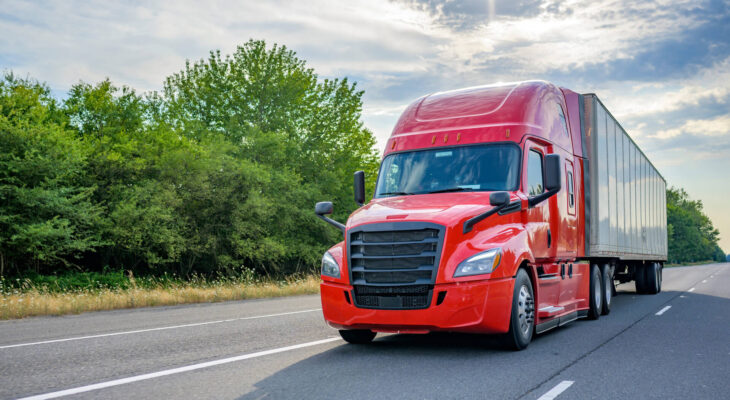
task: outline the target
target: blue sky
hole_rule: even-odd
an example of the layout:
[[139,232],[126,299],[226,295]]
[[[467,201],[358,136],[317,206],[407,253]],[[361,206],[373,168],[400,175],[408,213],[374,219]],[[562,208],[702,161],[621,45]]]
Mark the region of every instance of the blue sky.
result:
[[588,2],[527,0],[465,1],[397,0],[226,1],[125,2],[95,1],[22,2],[4,0],[0,15],[0,68],[43,80],[61,97],[78,80],[93,82],[108,78],[141,91],[159,90],[165,77],[182,68],[186,59],[203,59],[213,48],[228,53],[251,37],[285,45],[296,51],[322,77],[350,77],[365,91],[363,120],[376,136],[381,149],[401,111],[412,100],[430,92],[504,81],[545,79],[578,92],[596,92],[671,184],[685,188],[693,198],[700,199],[721,233],[721,247],[730,253],[730,178],[730,1],[645,1],[597,0]]

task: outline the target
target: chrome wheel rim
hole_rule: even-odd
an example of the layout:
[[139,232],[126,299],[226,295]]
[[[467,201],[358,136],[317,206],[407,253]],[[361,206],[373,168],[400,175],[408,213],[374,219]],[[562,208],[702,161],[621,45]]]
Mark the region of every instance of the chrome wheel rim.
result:
[[595,280],[594,285],[594,299],[597,310],[601,311],[601,305],[602,307],[601,300],[601,285],[600,278]]
[[518,318],[520,330],[524,337],[528,336],[532,327],[532,324],[534,320],[534,301],[527,286],[526,285],[522,285],[519,292],[518,299]]

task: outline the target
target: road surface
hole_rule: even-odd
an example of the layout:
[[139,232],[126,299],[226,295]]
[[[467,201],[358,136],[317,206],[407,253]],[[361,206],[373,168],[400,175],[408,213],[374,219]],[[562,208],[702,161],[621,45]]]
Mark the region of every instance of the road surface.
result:
[[594,399],[687,399],[717,399],[730,397],[730,263],[665,269],[662,294],[636,296],[632,283],[619,286],[611,314],[596,321],[581,320],[535,338],[525,352],[506,351],[480,336],[449,334],[411,335],[379,335],[370,346],[347,345],[322,320],[318,296],[312,296],[90,313],[75,316],[34,318],[0,322],[0,398],[125,398],[334,399]]

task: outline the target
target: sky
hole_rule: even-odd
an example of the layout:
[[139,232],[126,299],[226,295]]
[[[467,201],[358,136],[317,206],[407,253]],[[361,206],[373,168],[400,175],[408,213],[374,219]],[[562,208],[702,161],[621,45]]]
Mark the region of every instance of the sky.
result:
[[197,61],[218,48],[226,55],[251,38],[284,45],[295,51],[322,78],[349,77],[364,91],[363,123],[376,134],[380,151],[401,111],[414,99],[432,92],[499,82],[542,79],[581,93],[595,92],[664,176],[669,186],[683,187],[693,199],[700,199],[721,235],[720,246],[730,253],[730,89],[730,1],[599,0],[585,1],[502,0],[458,1],[413,0],[203,1],[3,1],[0,10],[0,69],[46,82],[60,99],[64,97],[72,85],[80,81],[97,82],[106,78],[142,92],[161,89],[165,77],[182,69],[186,60]]

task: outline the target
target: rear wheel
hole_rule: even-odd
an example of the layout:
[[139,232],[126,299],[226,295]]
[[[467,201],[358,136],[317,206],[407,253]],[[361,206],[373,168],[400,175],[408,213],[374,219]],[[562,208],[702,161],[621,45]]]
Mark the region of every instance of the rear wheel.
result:
[[344,340],[349,343],[354,344],[366,344],[371,342],[375,337],[376,333],[369,330],[339,330],[339,333]]
[[661,290],[661,279],[662,271],[661,264],[657,263],[651,263],[645,267],[645,293],[652,294],[658,294]]
[[636,290],[637,293],[642,294],[647,292],[646,274],[647,266],[645,265],[636,265],[634,272],[634,278]]
[[525,270],[520,269],[517,274],[513,294],[513,300],[509,331],[503,338],[505,347],[515,350],[521,350],[527,347],[531,341],[534,330],[534,321],[535,317],[534,306],[534,294],[530,278]]
[[597,264],[591,264],[590,269],[590,278],[589,305],[588,318],[594,320],[599,318],[602,312],[603,288],[602,279],[600,269]]
[[614,288],[613,269],[610,264],[603,264],[601,268],[602,278],[603,283],[602,298],[602,307],[601,314],[606,315],[610,313],[611,307],[612,298],[614,293]]

